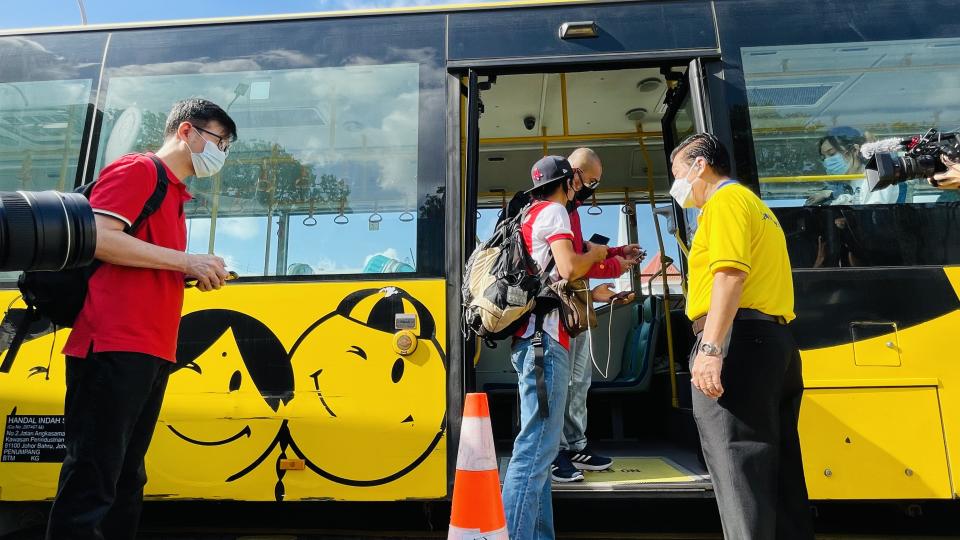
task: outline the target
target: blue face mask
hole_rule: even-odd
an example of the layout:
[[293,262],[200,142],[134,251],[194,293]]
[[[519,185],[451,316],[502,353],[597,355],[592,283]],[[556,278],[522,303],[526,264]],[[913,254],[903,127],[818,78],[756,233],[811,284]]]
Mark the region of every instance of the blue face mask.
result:
[[844,174],[849,170],[850,166],[849,164],[842,154],[838,153],[824,158],[823,163],[827,173],[833,175],[839,175]]

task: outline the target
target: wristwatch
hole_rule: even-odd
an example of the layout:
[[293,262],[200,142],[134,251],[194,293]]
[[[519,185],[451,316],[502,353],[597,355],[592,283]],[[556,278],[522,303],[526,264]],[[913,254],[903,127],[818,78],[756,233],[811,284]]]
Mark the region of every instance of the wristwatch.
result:
[[723,357],[722,349],[716,345],[708,342],[704,342],[699,345],[699,352],[707,356]]

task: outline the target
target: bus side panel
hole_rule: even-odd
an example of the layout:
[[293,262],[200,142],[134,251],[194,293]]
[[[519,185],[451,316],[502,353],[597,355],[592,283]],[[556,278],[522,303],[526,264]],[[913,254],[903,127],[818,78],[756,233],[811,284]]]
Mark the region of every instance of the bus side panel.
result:
[[[169,379],[165,401],[147,460],[147,498],[262,500],[389,500],[444,497],[446,490],[446,428],[445,285],[440,279],[395,283],[362,283],[236,284],[214,293],[187,292],[176,367]],[[0,500],[43,500],[53,497],[63,452],[61,416],[63,411],[64,365],[59,350],[67,334],[63,331],[34,339],[24,345],[9,374],[0,374],[0,410],[5,411],[4,454],[0,469]],[[416,347],[409,355],[400,355],[394,344],[399,332],[408,329]]]
[[811,499],[913,499],[950,498],[951,492],[937,392],[935,387],[895,388],[829,388],[807,389],[804,398],[800,424],[806,479]]
[[[840,275],[826,271],[797,273],[798,315],[818,308],[820,333],[805,332],[797,336],[803,351],[805,394],[799,422],[807,481],[812,499],[889,499],[952,498],[958,489],[952,483],[950,464],[960,461],[960,446],[954,442],[960,416],[960,393],[956,391],[960,370],[953,352],[955,331],[960,321],[957,300],[960,289],[960,268],[856,271],[857,279],[848,281],[841,294],[831,295],[826,284]],[[873,295],[879,302],[866,301],[864,295]]]

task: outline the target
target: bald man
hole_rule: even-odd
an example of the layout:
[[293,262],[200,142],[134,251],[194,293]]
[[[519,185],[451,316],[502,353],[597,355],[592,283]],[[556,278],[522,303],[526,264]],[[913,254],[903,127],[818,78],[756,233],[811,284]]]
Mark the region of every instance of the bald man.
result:
[[[571,379],[567,395],[564,416],[563,436],[560,441],[560,447],[551,469],[552,481],[560,483],[583,481],[583,470],[598,471],[609,469],[613,462],[611,458],[597,454],[588,447],[586,434],[587,418],[586,399],[592,380],[590,337],[585,333],[571,339],[570,349],[571,365]],[[574,248],[578,253],[585,252],[588,243],[584,242],[577,208],[592,196],[599,185],[603,170],[599,156],[590,148],[578,148],[567,158],[574,171],[574,186],[577,191],[574,205],[569,207],[571,228],[574,236]],[[585,277],[597,279],[614,279],[628,272],[637,264],[642,252],[638,244],[609,249],[607,259],[591,268]],[[632,295],[626,302],[634,300]]]

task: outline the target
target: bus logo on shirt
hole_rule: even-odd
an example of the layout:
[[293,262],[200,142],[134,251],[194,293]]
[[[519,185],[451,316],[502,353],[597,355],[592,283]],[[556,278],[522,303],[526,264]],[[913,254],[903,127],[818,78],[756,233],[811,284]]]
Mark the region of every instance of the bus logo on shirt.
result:
[[777,228],[780,228],[780,225],[777,220],[770,216],[770,214],[766,212],[765,211],[762,215],[762,221],[770,220]]

